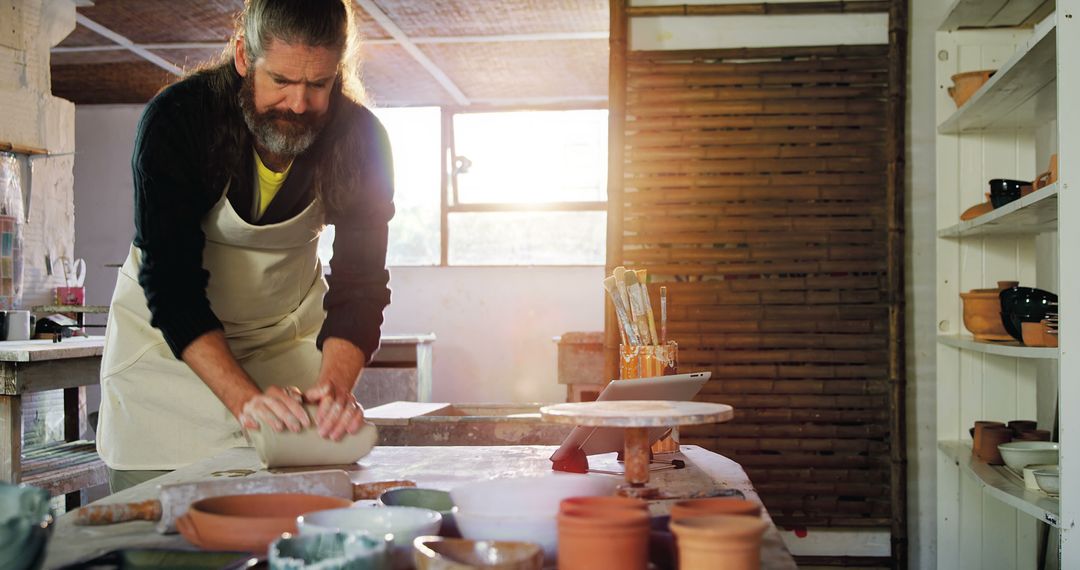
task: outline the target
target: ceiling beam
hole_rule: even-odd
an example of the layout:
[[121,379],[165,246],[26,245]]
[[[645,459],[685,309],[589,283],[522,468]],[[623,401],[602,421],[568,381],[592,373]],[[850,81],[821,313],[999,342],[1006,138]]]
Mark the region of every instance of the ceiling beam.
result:
[[76,19],[77,23],[112,41],[122,47],[132,52],[153,64],[175,75],[179,76],[183,76],[183,70],[170,62],[154,54],[147,49],[135,44],[129,39],[94,21],[81,14],[76,13]]
[[[571,32],[569,33],[551,33],[496,35],[452,36],[411,37],[408,39],[415,44],[495,43],[549,41],[598,40],[608,40],[608,32]],[[136,47],[149,50],[219,49],[224,49],[228,43],[222,42],[178,42],[172,43],[132,44]],[[128,46],[114,44],[110,45],[80,46],[59,46],[51,49],[51,53],[83,53],[128,50]],[[390,38],[363,39],[364,45],[378,45],[399,44],[397,40]]]
[[353,0],[393,38],[397,41],[406,52],[431,74],[436,81],[450,94],[459,105],[467,106],[471,103],[466,96],[441,68],[440,68],[417,47],[405,33],[371,0]]

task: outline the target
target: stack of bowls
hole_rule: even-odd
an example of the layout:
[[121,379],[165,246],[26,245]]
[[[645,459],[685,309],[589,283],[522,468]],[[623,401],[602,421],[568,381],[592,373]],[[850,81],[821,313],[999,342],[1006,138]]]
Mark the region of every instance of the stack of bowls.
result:
[[416,507],[428,509],[438,512],[442,516],[441,528],[438,534],[445,537],[459,538],[460,534],[455,521],[453,513],[454,504],[452,499],[447,491],[426,488],[408,487],[400,487],[385,491],[380,496],[378,502],[384,506],[397,506]]
[[1036,464],[1055,465],[1059,464],[1059,444],[1055,442],[1037,441],[1015,441],[1007,443],[1003,443],[997,446],[1006,465],[1017,473],[1021,473],[1025,467]]
[[1008,334],[1018,341],[1023,341],[1022,322],[1039,322],[1044,319],[1050,314],[1056,312],[1058,299],[1056,294],[1044,290],[1028,287],[1015,286],[1002,290],[999,294],[1002,323]]
[[393,568],[412,568],[412,544],[415,537],[435,534],[439,531],[441,523],[441,515],[435,511],[416,507],[388,506],[375,508],[342,508],[314,512],[298,517],[295,521],[301,535],[308,535],[322,533],[360,533],[375,537],[383,537],[390,535]]
[[540,545],[548,562],[554,562],[557,552],[557,517],[561,500],[573,497],[613,495],[619,480],[605,476],[558,473],[543,476],[497,479],[465,484],[449,491],[456,507],[455,518],[462,535],[466,538],[476,540],[496,540],[532,542]]

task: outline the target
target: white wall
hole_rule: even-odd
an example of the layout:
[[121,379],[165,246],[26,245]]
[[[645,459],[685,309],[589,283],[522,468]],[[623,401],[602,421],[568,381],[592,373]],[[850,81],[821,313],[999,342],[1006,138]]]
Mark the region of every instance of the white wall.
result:
[[939,0],[910,0],[909,70],[908,106],[909,110],[906,217],[906,269],[907,387],[909,564],[911,568],[931,569],[936,567],[936,375],[936,322],[936,282],[935,131],[935,33],[950,4]]
[[[442,402],[551,402],[565,399],[565,388],[556,383],[556,347],[551,337],[570,331],[600,331],[603,326],[602,267],[403,267],[391,269],[392,302],[385,314],[384,333],[435,333],[433,399]],[[134,232],[130,160],[135,129],[142,106],[79,106],[76,113],[76,254],[87,260],[87,303],[108,305],[117,271],[104,265],[123,262]]]

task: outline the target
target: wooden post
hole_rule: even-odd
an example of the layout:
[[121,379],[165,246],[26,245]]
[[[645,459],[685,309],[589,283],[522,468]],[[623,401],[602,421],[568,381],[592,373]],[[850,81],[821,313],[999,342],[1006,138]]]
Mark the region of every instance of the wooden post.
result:
[[[628,48],[628,18],[626,11],[630,0],[610,0],[609,62],[608,185],[606,274],[610,274],[614,268],[622,263],[624,148],[627,72],[626,59]],[[618,326],[613,306],[605,299],[605,334],[604,338],[605,374],[607,379],[617,378],[619,341]],[[604,295],[599,286],[596,295]]]
[[908,568],[906,479],[907,475],[906,440],[905,296],[904,283],[904,206],[905,200],[907,53],[908,25],[908,0],[892,0],[889,12],[889,69],[886,154],[888,161],[886,188],[886,198],[888,233],[887,260],[889,311],[889,380],[891,388],[890,423],[890,450],[891,468],[890,472],[892,556],[896,568]]
[[0,400],[0,481],[14,484],[19,482],[21,473],[22,433],[21,395],[1,395]]
[[650,454],[649,443],[649,428],[625,428],[624,438],[625,442],[624,453],[624,461],[627,482],[634,486],[642,486],[649,481]]

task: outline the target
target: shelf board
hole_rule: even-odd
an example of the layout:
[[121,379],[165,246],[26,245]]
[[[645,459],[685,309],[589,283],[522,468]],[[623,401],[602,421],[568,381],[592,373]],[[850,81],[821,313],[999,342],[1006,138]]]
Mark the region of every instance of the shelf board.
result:
[[961,222],[938,231],[938,238],[954,238],[984,235],[1029,235],[1057,231],[1058,209],[1058,184],[1054,183],[1006,205],[973,219]]
[[942,134],[956,134],[973,131],[1037,127],[1055,118],[1057,106],[1056,71],[1056,28],[1053,16],[1037,28],[1032,36],[969,100],[938,127],[938,132]]
[[937,335],[938,343],[963,349],[990,354],[1022,358],[1053,359],[1059,359],[1059,349],[1055,347],[1029,347],[1017,342],[991,342],[975,341],[972,336],[962,335]]
[[1054,0],[954,0],[947,17],[939,29],[945,31],[969,28],[1029,27],[1054,9]]
[[938,448],[946,455],[983,486],[985,492],[996,499],[1028,514],[1043,522],[1059,528],[1059,500],[1040,491],[1027,489],[1019,478],[1010,472],[1003,466],[990,466],[973,457],[971,445],[967,442],[955,441],[938,441]]

